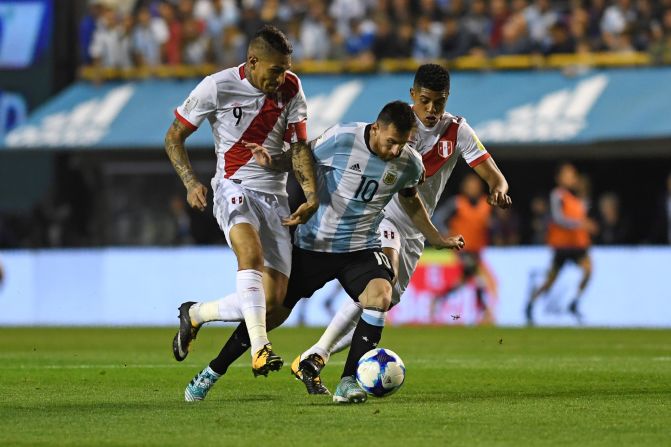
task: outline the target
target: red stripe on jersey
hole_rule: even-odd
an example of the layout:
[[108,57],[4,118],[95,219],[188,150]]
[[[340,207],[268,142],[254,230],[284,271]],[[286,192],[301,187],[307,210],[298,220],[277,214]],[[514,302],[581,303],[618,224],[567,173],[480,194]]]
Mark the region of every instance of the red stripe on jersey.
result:
[[278,91],[280,97],[280,102],[286,103],[290,101],[298,92],[300,88],[300,83],[297,76],[290,72],[286,72],[285,79],[284,83],[280,86]]
[[449,159],[454,153],[457,141],[457,134],[459,126],[459,122],[455,119],[448,127],[437,143],[426,153],[422,157],[427,178],[433,176]]
[[297,123],[292,123],[288,124],[284,137],[284,141],[288,143],[294,143],[298,141],[302,141],[303,142],[307,141],[307,124],[305,120]]
[[252,152],[244,146],[243,142],[250,142],[262,145],[276,124],[282,110],[272,99],[266,98],[262,107],[259,112],[249,125],[238,141],[228,150],[224,153],[225,165],[225,178],[229,178],[233,175],[252,158]]
[[488,159],[492,157],[491,156],[489,153],[486,153],[482,155],[469,163],[469,166],[473,168],[477,166]]
[[244,64],[240,66],[239,67],[239,72],[240,78],[241,80],[245,79],[245,66]]
[[188,128],[193,131],[197,130],[198,127],[189,122],[188,120],[180,115],[177,109],[175,109],[174,112],[175,117]]

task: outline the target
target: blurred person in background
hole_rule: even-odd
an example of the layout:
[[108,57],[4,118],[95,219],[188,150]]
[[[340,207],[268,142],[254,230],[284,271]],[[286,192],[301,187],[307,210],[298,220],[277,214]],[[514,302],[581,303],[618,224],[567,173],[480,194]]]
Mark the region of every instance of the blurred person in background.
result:
[[478,307],[484,314],[483,322],[491,322],[492,318],[486,302],[486,293],[495,291],[495,281],[492,274],[481,259],[481,252],[489,244],[490,222],[492,208],[485,193],[481,179],[477,175],[468,173],[463,179],[460,188],[460,193],[448,199],[434,217],[434,221],[439,223],[445,229],[444,234],[462,234],[466,243],[464,249],[458,253],[461,270],[461,275],[457,282],[443,295],[433,301],[431,311],[431,317],[434,321],[445,300],[458,290],[467,285],[472,285],[475,292]]
[[551,219],[549,204],[545,196],[536,196],[532,198],[530,205],[531,214],[530,225],[529,243],[533,245],[541,245],[545,243],[549,224]]
[[328,58],[330,46],[329,43],[329,34],[327,24],[326,5],[320,1],[310,0],[306,17],[301,23],[300,39],[305,59],[312,60],[323,60]]
[[550,45],[550,29],[559,20],[559,15],[550,0],[535,0],[524,10],[524,14],[528,31],[534,51],[541,52],[545,50]]
[[131,35],[133,24],[133,20],[130,15],[126,15],[120,21],[120,13],[113,8],[103,7],[101,10],[101,15],[91,41],[89,49],[89,53],[94,65],[109,68],[128,68],[132,66],[132,48]]
[[135,56],[138,66],[146,66],[153,67],[162,64],[161,51],[161,47],[169,39],[169,32],[164,20],[160,18],[152,18],[151,13],[148,7],[143,7],[137,12],[136,25],[133,32],[133,48],[135,52]]
[[213,60],[211,46],[209,38],[202,32],[199,22],[195,18],[190,18],[184,21],[183,27],[182,59],[185,64],[194,65],[199,65],[204,64]]
[[520,244],[520,220],[517,214],[511,209],[494,208],[490,225],[490,237],[491,245],[496,246],[512,246]]
[[606,245],[616,245],[628,243],[628,223],[622,218],[620,210],[620,201],[617,195],[612,192],[601,195],[598,202],[598,222],[599,232],[595,239],[595,244]]
[[439,58],[441,51],[441,27],[439,23],[432,22],[428,16],[422,16],[416,21],[416,26],[412,56],[416,60],[430,60]]
[[581,315],[578,309],[579,300],[588,284],[592,270],[592,264],[588,251],[591,241],[589,235],[597,231],[597,224],[588,217],[585,199],[588,194],[589,185],[587,181],[580,176],[573,164],[563,163],[558,168],[556,178],[557,187],[551,192],[550,200],[551,220],[548,228],[547,243],[553,248],[554,254],[550,269],[543,284],[532,292],[526,307],[526,318],[529,325],[533,325],[533,307],[538,298],[550,290],[564,265],[569,261],[575,263],[582,271],[582,276],[576,294],[570,303],[568,309],[580,322]]
[[665,190],[658,201],[652,228],[652,232],[651,239],[653,243],[666,244],[671,244],[671,173],[670,171],[666,179],[666,186]]

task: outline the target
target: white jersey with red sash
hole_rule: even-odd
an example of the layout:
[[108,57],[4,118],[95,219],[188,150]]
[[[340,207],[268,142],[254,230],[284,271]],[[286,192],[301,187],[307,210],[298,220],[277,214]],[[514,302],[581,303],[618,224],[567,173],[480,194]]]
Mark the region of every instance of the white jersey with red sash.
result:
[[271,155],[277,155],[286,150],[289,143],[306,139],[307,104],[299,79],[293,72],[287,72],[285,81],[276,94],[269,96],[252,85],[246,75],[244,64],[208,76],[199,83],[184,102],[175,111],[175,115],[183,124],[195,130],[204,120],[208,120],[212,129],[217,157],[217,169],[213,183],[222,178],[243,182],[244,188],[271,194],[286,196],[286,174],[267,170],[258,165],[244,142],[252,142],[264,146]]

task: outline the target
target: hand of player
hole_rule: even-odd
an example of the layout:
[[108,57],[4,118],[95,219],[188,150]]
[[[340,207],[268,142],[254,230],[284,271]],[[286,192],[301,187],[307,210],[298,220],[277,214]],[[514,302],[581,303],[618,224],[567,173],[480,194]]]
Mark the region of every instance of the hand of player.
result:
[[262,146],[255,143],[247,142],[242,141],[247,149],[249,149],[254,157],[256,162],[261,166],[265,168],[270,169],[272,165],[272,158],[266,148]]
[[319,205],[306,202],[301,204],[295,212],[288,217],[283,219],[282,225],[286,226],[292,226],[304,223],[308,221],[311,216],[315,213]]
[[487,201],[491,206],[496,206],[505,209],[509,208],[512,204],[512,200],[508,194],[501,190],[494,190],[489,194]]
[[431,245],[438,249],[444,249],[442,248],[453,249],[459,251],[463,249],[465,245],[464,237],[460,234],[455,236],[445,237],[441,236],[439,241],[434,242],[430,241]]
[[191,207],[200,211],[204,211],[207,205],[207,196],[208,188],[196,180],[187,186],[187,202]]

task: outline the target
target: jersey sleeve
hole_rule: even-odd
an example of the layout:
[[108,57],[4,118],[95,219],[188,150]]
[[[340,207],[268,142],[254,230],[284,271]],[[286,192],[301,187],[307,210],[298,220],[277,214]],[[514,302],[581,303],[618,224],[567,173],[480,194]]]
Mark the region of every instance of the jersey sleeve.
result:
[[417,152],[409,146],[407,146],[407,150],[408,150],[410,154],[409,161],[410,165],[408,168],[408,172],[411,174],[407,177],[407,181],[403,187],[404,189],[413,188],[417,186],[424,181],[425,175],[424,165],[423,164],[422,159],[418,152]]
[[205,118],[211,113],[215,111],[217,107],[217,88],[215,80],[209,75],[198,84],[183,103],[175,109],[175,115],[178,120],[193,130],[197,129]]
[[491,157],[469,124],[468,124],[465,119],[461,121],[457,136],[457,146],[460,150],[461,155],[471,168],[475,167],[486,160]]
[[288,143],[294,143],[300,141],[307,141],[307,101],[301,85],[299,84],[299,89],[288,105],[288,112],[287,127],[284,138],[284,141]]
[[317,164],[324,166],[332,166],[336,148],[338,141],[339,125],[334,125],[317,138],[309,143],[312,150],[313,156]]

